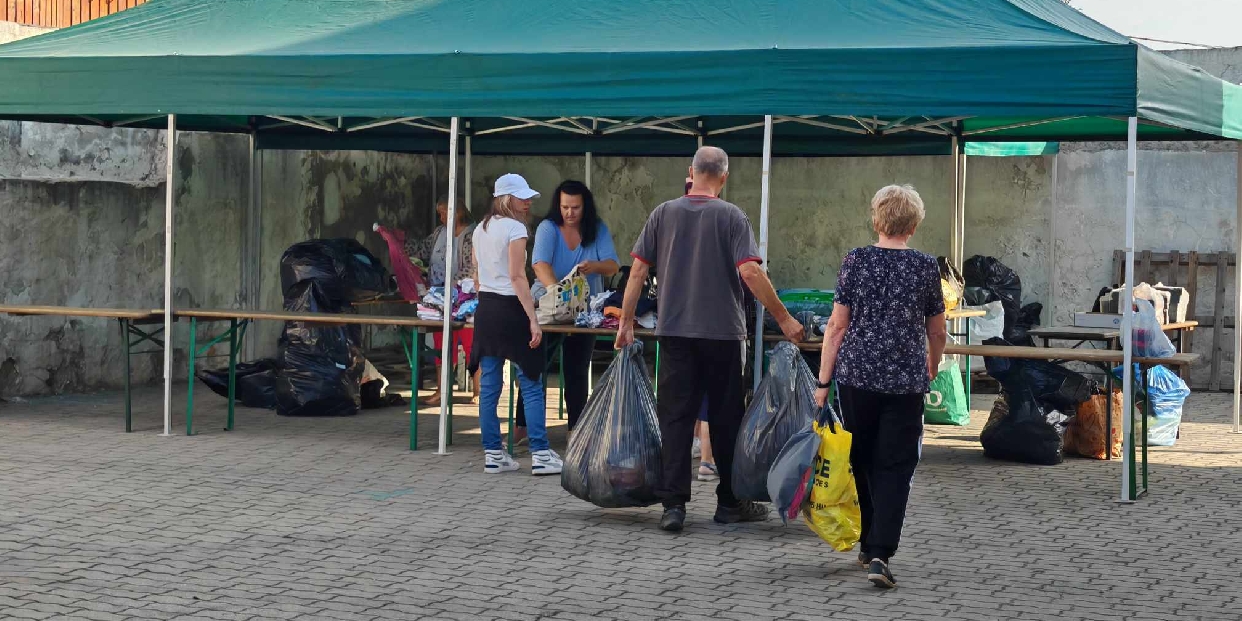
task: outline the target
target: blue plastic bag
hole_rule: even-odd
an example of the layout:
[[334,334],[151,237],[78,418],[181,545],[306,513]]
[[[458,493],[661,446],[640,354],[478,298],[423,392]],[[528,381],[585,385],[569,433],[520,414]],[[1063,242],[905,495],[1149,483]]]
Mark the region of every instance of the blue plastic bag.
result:
[[[1148,371],[1147,382],[1147,394],[1150,401],[1150,416],[1148,420],[1147,446],[1173,446],[1177,438],[1185,400],[1190,395],[1190,390],[1184,381],[1166,367],[1156,366]],[[1113,370],[1120,376],[1122,366]],[[1136,365],[1135,374],[1139,372]]]

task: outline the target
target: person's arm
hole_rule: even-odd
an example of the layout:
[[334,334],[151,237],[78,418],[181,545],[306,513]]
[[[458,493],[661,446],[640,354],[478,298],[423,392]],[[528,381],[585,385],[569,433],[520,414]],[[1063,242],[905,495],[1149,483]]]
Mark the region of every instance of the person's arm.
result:
[[535,238],[531,256],[532,266],[537,279],[546,287],[552,287],[559,282],[551,265],[554,257],[555,249],[559,232],[555,223],[549,220],[543,220],[536,229]]
[[587,274],[597,274],[606,277],[616,274],[620,269],[619,257],[616,252],[612,237],[606,225],[600,222],[594,244],[596,255],[600,260],[583,262],[580,270]]
[[532,349],[536,348],[541,341],[542,331],[537,319],[534,302],[530,289],[530,285],[526,273],[525,263],[526,257],[526,238],[520,238],[509,241],[508,252],[509,276],[516,295],[526,313],[530,324],[531,340],[529,344]]
[[553,269],[549,263],[543,262],[538,262],[533,264],[533,269],[538,280],[547,287],[551,287],[557,284],[559,281],[555,276]]
[[467,278],[473,279],[476,284],[476,292],[478,284],[476,264],[477,266],[477,258],[474,252],[473,245],[473,237],[470,233],[462,236],[462,248],[459,255],[461,258],[461,265],[455,268],[457,275],[457,281]]
[[738,269],[742,279],[755,297],[776,320],[785,336],[789,340],[796,343],[802,341],[805,335],[804,328],[800,322],[790,314],[779,298],[767,274],[757,262],[748,261],[740,265]]
[[[827,326],[821,350],[820,368],[818,381],[821,386],[825,386],[832,381],[837,358],[850,322],[850,308],[842,304],[835,304]],[[816,389],[815,396],[815,401],[821,408],[827,398],[829,389],[825,387]]]
[[634,342],[633,326],[635,317],[636,307],[642,292],[643,285],[648,275],[650,266],[636,257],[630,269],[629,277],[624,293],[618,332],[614,345],[616,349],[621,349]]
[[926,326],[928,341],[928,368],[929,378],[934,380],[937,374],[940,360],[947,344],[947,321],[944,312],[928,317],[926,321]]

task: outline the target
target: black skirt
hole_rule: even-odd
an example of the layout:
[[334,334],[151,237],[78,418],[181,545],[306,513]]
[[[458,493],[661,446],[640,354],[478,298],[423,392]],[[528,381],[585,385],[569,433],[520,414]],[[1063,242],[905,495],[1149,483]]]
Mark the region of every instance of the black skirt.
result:
[[529,319],[517,296],[510,296],[487,292],[480,292],[474,319],[475,332],[470,360],[470,372],[477,372],[482,357],[498,357],[514,362],[527,378],[540,379],[544,365],[544,352],[542,343],[532,350],[529,345],[531,338]]

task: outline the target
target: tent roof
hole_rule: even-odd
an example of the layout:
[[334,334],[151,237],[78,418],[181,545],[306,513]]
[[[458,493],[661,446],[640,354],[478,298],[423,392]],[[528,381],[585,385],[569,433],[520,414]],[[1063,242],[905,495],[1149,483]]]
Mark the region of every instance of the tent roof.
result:
[[[1135,44],[1056,0],[543,0],[536,9],[510,0],[153,0],[131,10],[0,47],[0,118],[160,127],[157,115],[176,113],[183,130],[258,131],[261,145],[273,148],[362,148],[421,151],[444,145],[443,118],[470,117],[474,132],[526,124],[520,131],[480,133],[473,143],[478,153],[686,153],[699,133],[751,125],[763,114],[783,115],[774,145],[779,153],[831,154],[834,149],[869,152],[936,152],[945,150],[949,131],[986,141],[1123,138],[1127,116],[1143,117],[1142,138],[1242,138],[1242,89]],[[750,143],[756,130],[749,127],[710,139],[714,144]],[[634,129],[637,125],[671,117],[677,120]]]

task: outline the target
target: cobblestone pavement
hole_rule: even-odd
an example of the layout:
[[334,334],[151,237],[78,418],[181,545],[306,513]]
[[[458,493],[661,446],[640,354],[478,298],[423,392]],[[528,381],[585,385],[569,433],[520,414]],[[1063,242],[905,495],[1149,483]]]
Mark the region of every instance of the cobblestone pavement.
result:
[[[1048,468],[985,460],[977,441],[991,398],[977,396],[974,424],[967,428],[929,428],[901,551],[892,564],[901,588],[887,593],[872,588],[850,554],[834,553],[801,524],[715,525],[710,519],[714,505],[708,484],[696,484],[688,529],[676,537],[656,530],[657,509],[601,510],[566,495],[555,478],[483,475],[474,412],[459,407],[452,455],[433,455],[435,417],[429,409],[421,418],[424,450],[407,450],[408,415],[397,407],[343,419],[285,419],[263,410],[239,409],[237,430],[225,433],[223,399],[201,390],[194,437],[159,437],[160,390],[148,388],[137,393],[137,432],[122,434],[122,396],[112,393],[0,404],[0,618],[158,619],[983,619],[1238,619],[1242,605],[1242,437],[1228,433],[1229,396],[1193,395],[1178,446],[1152,450],[1152,493],[1136,505],[1118,505],[1119,464],[1076,459]],[[556,426],[553,444],[564,445],[564,427]]]

